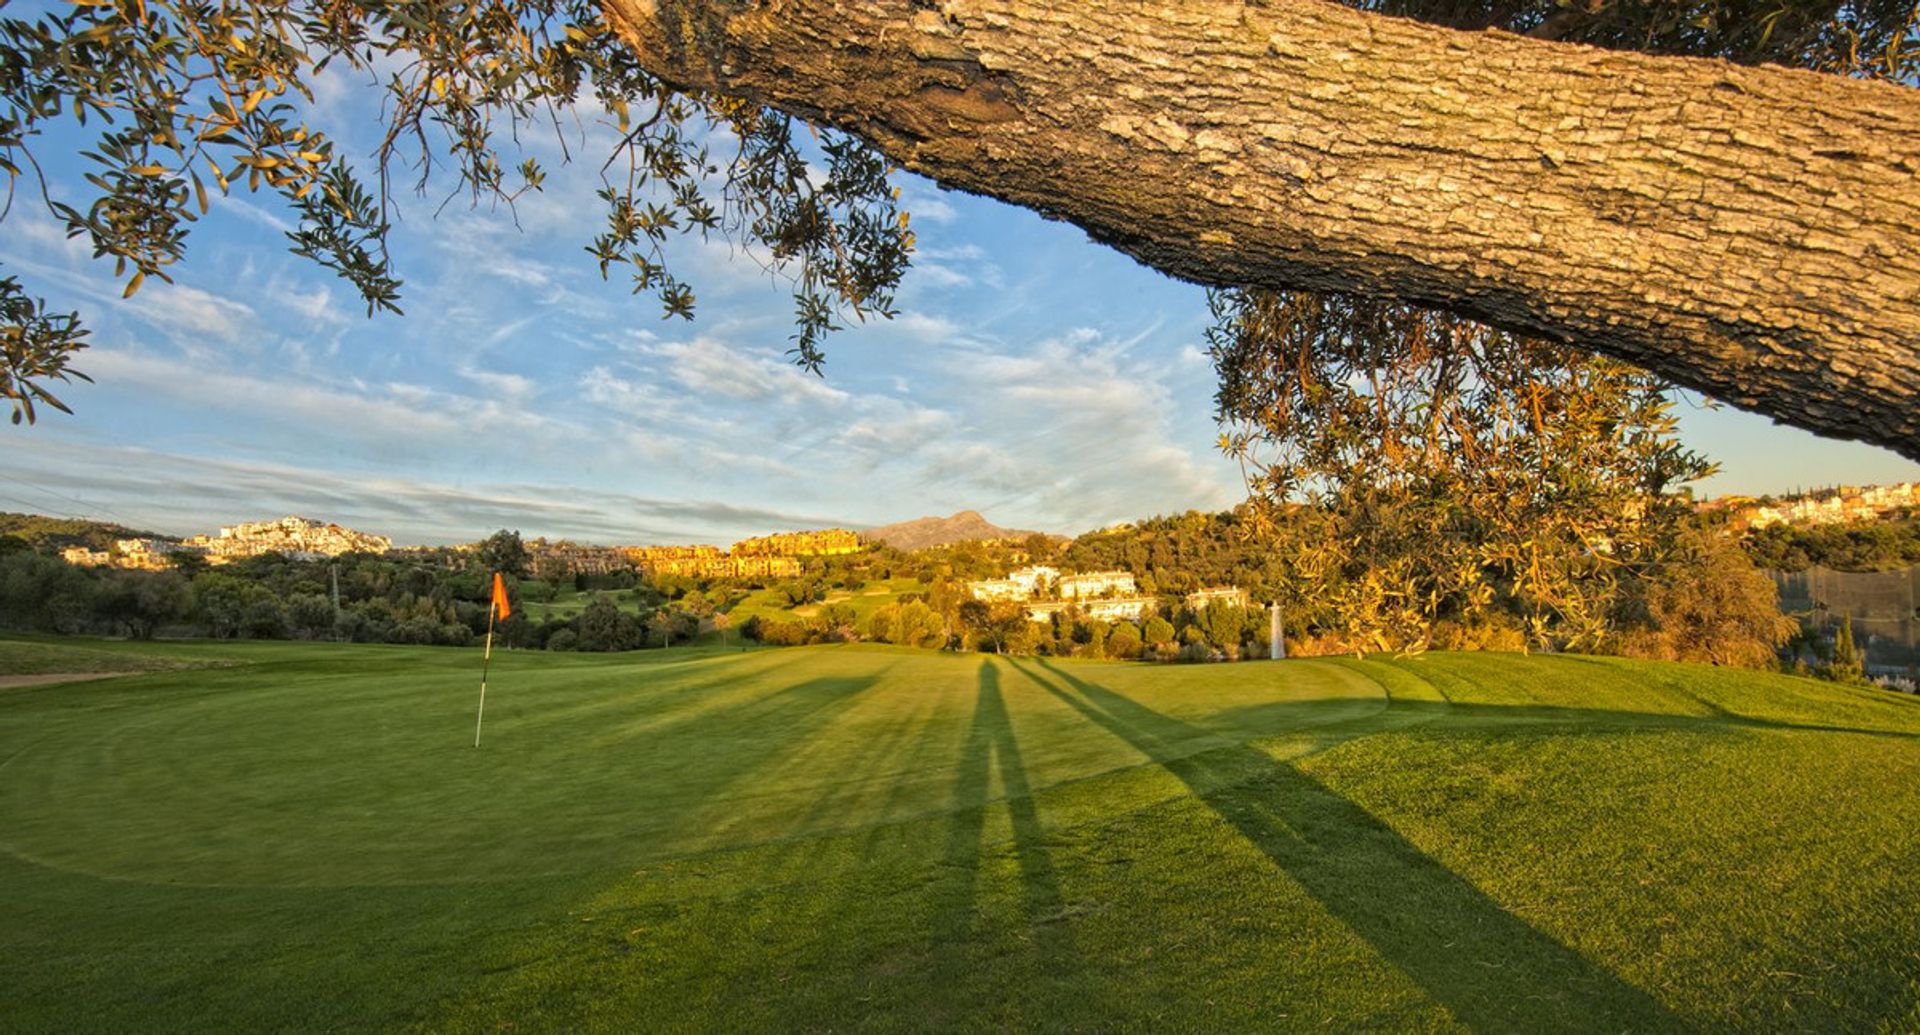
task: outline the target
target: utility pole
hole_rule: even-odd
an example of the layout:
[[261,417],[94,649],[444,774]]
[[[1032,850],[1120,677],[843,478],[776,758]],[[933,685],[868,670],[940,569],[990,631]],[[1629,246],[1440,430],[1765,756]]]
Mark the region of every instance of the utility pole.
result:
[[340,613],[340,599],[337,564],[330,565],[331,581],[331,590],[333,609],[334,637],[337,641],[339,635]]
[[1286,656],[1283,634],[1283,618],[1279,602],[1275,600],[1269,604],[1270,638],[1270,660],[1283,660]]

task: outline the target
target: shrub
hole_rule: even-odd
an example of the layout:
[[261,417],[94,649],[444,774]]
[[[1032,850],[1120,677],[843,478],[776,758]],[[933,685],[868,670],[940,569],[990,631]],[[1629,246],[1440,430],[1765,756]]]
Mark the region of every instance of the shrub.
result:
[[1709,529],[1687,528],[1680,533],[1673,556],[1653,575],[1629,587],[1620,624],[1628,630],[1618,638],[1621,653],[1660,660],[1699,661],[1744,667],[1772,667],[1777,649],[1795,633],[1794,623],[1779,612],[1775,586],[1724,533]]

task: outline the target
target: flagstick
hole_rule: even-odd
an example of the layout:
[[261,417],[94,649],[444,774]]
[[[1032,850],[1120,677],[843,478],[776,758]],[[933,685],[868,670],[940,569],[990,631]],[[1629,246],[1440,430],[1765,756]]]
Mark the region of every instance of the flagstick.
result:
[[496,605],[490,602],[489,609],[489,621],[483,657],[483,675],[480,690],[479,706],[477,711],[474,747],[478,747],[480,743],[485,698],[495,615],[498,609]]

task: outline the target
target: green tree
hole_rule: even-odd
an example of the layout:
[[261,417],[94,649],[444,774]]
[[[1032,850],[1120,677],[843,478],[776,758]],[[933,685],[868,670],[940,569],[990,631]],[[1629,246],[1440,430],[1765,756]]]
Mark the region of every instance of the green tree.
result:
[[1851,616],[1844,618],[1835,637],[1832,659],[1825,670],[1826,677],[1842,683],[1858,683],[1864,681],[1864,662],[1855,644]]
[[1143,629],[1143,638],[1147,645],[1158,648],[1170,645],[1175,641],[1176,635],[1173,625],[1160,616],[1156,615],[1147,621]]
[[257,587],[233,575],[216,572],[208,572],[196,577],[192,583],[196,613],[215,639],[224,639],[238,637],[245,628],[247,603]]
[[1240,646],[1248,630],[1249,618],[1247,610],[1222,600],[1212,600],[1194,615],[1194,625],[1198,630],[1204,643],[1215,651],[1230,658],[1237,658]]
[[528,574],[530,555],[523,543],[518,532],[501,529],[480,542],[476,554],[481,565],[487,572],[498,572],[513,579],[523,578]]
[[1003,601],[991,603],[969,598],[958,607],[962,626],[972,638],[976,647],[990,647],[994,653],[1024,653],[1031,650],[1034,642],[1034,630],[1023,605]]
[[821,629],[826,639],[838,642],[852,642],[858,640],[860,631],[858,615],[851,606],[844,604],[828,604],[821,608],[815,620]]
[[1250,530],[1275,544],[1294,599],[1310,600],[1313,610],[1294,612],[1354,650],[1424,650],[1441,619],[1473,623],[1497,606],[1515,612],[1539,646],[1593,649],[1606,640],[1621,584],[1647,569],[1690,512],[1689,501],[1669,490],[1711,472],[1712,464],[1679,444],[1667,383],[1618,363],[1397,305],[1353,300],[1338,308],[1273,294],[1215,298],[1219,323],[1210,336],[1221,375],[1220,415],[1233,429],[1223,440],[1251,474]]
[[874,610],[868,619],[868,638],[875,641],[923,648],[938,646],[944,643],[945,637],[938,617],[925,602],[918,600],[908,600],[881,605]]
[[176,571],[151,572],[115,571],[107,576],[102,587],[102,610],[111,612],[107,617],[125,626],[129,635],[136,639],[149,639],[164,624],[185,619],[191,611],[192,595],[188,581]]
[[95,584],[85,573],[59,560],[32,553],[15,553],[0,556],[0,625],[18,629],[30,629],[47,632],[77,632],[91,613]]
[[558,591],[552,582],[535,579],[523,579],[513,588],[518,600],[529,602],[552,602]]
[[956,611],[960,628],[970,641],[970,646],[977,647],[990,644],[997,653],[1001,645],[993,624],[991,610],[986,602],[976,599],[965,599],[957,605]]
[[646,622],[646,634],[651,641],[657,642],[663,647],[672,647],[676,642],[687,643],[698,633],[698,620],[686,611],[670,607],[655,610]]
[[867,636],[872,641],[886,643],[898,643],[898,614],[899,608],[897,604],[886,604],[874,609],[868,619]]
[[1077,655],[1093,658],[1103,658],[1107,656],[1107,641],[1110,635],[1108,624],[1101,621],[1095,621],[1087,624],[1087,637],[1079,642],[1080,646],[1075,649]]
[[637,649],[643,643],[644,631],[637,617],[624,613],[611,598],[603,595],[595,595],[582,611],[577,622],[578,637],[577,649],[584,651],[623,651]]
[[295,635],[301,638],[318,639],[330,636],[334,630],[334,610],[331,600],[323,595],[308,593],[299,593],[288,598],[286,603],[288,624]]
[[[285,606],[270,590],[256,584],[248,586],[240,619],[240,634],[248,638],[263,639],[273,639],[284,638],[288,631],[288,614]],[[423,642],[435,642],[432,637]]]
[[943,645],[962,629],[961,607],[970,597],[962,581],[948,577],[934,577],[922,581],[928,584],[927,603],[939,619]]

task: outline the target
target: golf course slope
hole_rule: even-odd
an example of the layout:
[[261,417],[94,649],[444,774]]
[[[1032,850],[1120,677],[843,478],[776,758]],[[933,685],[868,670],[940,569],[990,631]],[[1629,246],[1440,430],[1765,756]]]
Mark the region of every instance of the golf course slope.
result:
[[[87,644],[87,653],[147,659],[126,676],[0,690],[0,1030],[718,1030],[1463,1030],[1497,1032],[1793,1030],[1920,1031],[1920,701],[1785,676],[1601,658],[1488,654],[1167,666],[955,655],[862,647],[589,655],[512,652],[495,656],[481,747],[473,746],[479,654],[470,650],[277,644]],[[0,672],[8,658],[59,647],[0,641]]]

